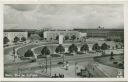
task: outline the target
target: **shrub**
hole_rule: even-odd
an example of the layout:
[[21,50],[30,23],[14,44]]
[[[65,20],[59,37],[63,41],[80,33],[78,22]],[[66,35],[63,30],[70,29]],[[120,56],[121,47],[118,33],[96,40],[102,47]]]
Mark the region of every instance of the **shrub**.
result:
[[113,64],[118,64],[118,62],[116,61],[114,61]]
[[64,53],[65,56],[73,56],[73,54],[69,53]]
[[122,63],[120,63],[118,64],[119,68],[124,68],[124,64]]
[[80,55],[84,54],[84,53],[79,51],[79,52],[76,53]]
[[58,54],[51,54],[51,57],[62,57]]

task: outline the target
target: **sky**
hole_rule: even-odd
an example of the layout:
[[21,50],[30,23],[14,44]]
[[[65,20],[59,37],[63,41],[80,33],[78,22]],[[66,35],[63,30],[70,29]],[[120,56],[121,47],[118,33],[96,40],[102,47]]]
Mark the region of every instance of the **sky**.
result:
[[89,29],[87,28],[93,29],[97,28],[100,26],[105,28],[106,29],[114,29],[123,28],[124,26],[123,9],[123,5],[117,4],[101,4],[97,5],[87,4],[7,4],[5,5],[4,6],[4,29],[41,29],[45,28],[58,29],[71,29],[75,28],[82,29]]

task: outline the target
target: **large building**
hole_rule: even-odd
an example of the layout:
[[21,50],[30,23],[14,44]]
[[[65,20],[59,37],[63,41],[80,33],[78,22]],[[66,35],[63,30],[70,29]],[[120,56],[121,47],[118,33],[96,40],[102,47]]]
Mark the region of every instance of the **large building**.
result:
[[15,37],[18,37],[20,41],[22,37],[25,37],[27,40],[28,36],[28,32],[24,31],[15,31],[5,30],[4,32],[4,36],[2,37],[7,37],[9,39],[9,43],[13,43]]
[[108,32],[108,34],[107,38],[112,40],[116,40],[121,39],[119,40],[124,40],[124,30],[114,30],[116,31],[112,30]]
[[45,39],[49,41],[50,40],[58,40],[59,39],[59,35],[63,35],[65,41],[67,38],[68,40],[75,39],[73,40],[79,39],[80,35],[78,31],[67,31],[63,30],[65,31],[45,31],[44,34],[44,38],[47,38]]

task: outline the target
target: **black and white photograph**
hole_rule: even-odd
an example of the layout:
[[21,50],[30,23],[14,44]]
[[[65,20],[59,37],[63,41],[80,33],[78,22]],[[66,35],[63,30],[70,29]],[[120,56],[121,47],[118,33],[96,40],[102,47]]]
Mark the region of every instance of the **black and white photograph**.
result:
[[4,55],[3,53],[4,73],[4,78],[124,78],[124,4],[4,4],[3,13],[4,13],[3,36],[3,49]]
[[[125,81],[53,81],[56,82],[127,82]],[[36,82],[54,82],[52,81],[33,81]],[[30,81],[12,81],[15,82],[32,82]],[[13,82],[11,81],[1,81],[4,82]]]

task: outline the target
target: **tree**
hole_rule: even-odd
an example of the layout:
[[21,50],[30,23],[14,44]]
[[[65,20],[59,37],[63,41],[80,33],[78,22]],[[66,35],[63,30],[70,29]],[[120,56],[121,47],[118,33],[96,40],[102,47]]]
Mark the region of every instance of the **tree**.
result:
[[46,46],[41,50],[41,54],[45,56],[46,58],[46,73],[47,71],[47,55],[51,54],[50,53],[50,51]]
[[100,50],[100,45],[99,47],[98,43],[95,43],[92,48],[92,50],[93,50],[97,51]]
[[69,36],[67,34],[65,37],[65,40],[68,40],[69,38]]
[[104,50],[108,49],[108,45],[105,43],[104,42],[101,46],[101,49]]
[[[56,47],[55,51],[56,53],[60,53],[60,54],[65,52],[65,48],[60,44],[60,45]],[[64,53],[63,55],[63,63],[64,61]]]
[[51,54],[50,53],[50,51],[46,46],[41,50],[41,54],[46,56],[47,55]]
[[102,55],[105,55],[105,50],[106,50],[110,47],[105,43],[104,43],[101,45]]
[[4,41],[3,39],[5,45],[6,44],[10,41],[9,40],[8,37],[4,37]]
[[69,46],[68,51],[71,53],[79,51],[78,50],[77,46],[74,44],[73,44]]
[[20,38],[16,36],[15,35],[14,42],[17,43],[20,39]]
[[86,44],[85,44],[81,47],[80,51],[84,52],[89,51],[89,46]]
[[34,54],[30,49],[26,51],[24,56],[27,57],[33,57],[34,55]]
[[23,42],[26,41],[26,37],[21,37],[21,41]]
[[56,47],[55,52],[58,53],[62,53],[66,50],[65,49],[60,43],[60,45]]
[[74,36],[73,34],[71,37],[72,40],[75,40],[76,38],[75,34]]

